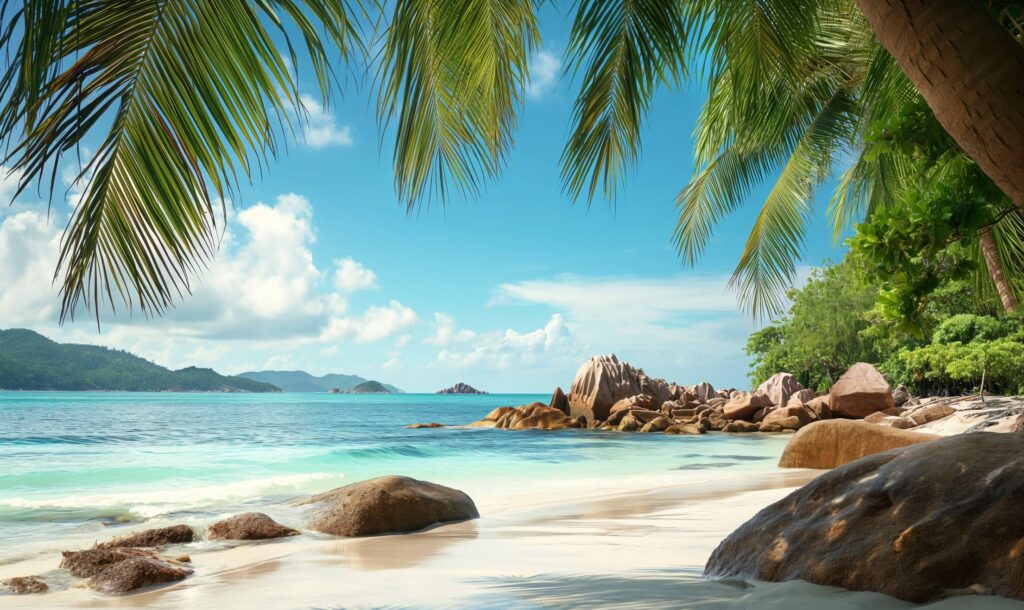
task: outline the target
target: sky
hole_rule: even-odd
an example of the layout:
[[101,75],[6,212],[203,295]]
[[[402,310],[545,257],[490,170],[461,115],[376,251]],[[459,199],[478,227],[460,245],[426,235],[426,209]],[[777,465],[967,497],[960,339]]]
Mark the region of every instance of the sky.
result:
[[[562,194],[558,160],[570,127],[574,87],[562,74],[569,27],[568,17],[548,2],[540,16],[544,43],[531,60],[531,77],[513,151],[501,176],[485,186],[478,198],[431,204],[410,214],[395,195],[389,140],[381,138],[368,85],[349,85],[329,109],[317,104],[308,66],[297,66],[311,118],[301,137],[232,203],[219,255],[176,308],[155,319],[138,314],[105,315],[100,331],[88,313],[59,326],[59,300],[52,279],[62,232],[76,197],[76,188],[50,207],[36,195],[25,195],[0,212],[0,328],[29,327],[57,340],[122,348],[167,367],[204,366],[228,374],[268,369],[357,374],[414,391],[431,392],[461,381],[490,392],[550,392],[556,385],[567,389],[580,365],[591,355],[612,353],[653,375],[688,385],[706,380],[718,387],[748,387],[745,339],[757,326],[726,285],[767,189],[767,184],[716,228],[709,247],[694,269],[683,266],[670,240],[678,217],[672,201],[693,172],[692,134],[704,97],[697,87],[657,95],[643,138],[643,153],[615,202],[574,202]],[[825,197],[818,197],[800,272],[840,255],[824,216]],[[0,199],[10,200],[15,177],[0,182]]]

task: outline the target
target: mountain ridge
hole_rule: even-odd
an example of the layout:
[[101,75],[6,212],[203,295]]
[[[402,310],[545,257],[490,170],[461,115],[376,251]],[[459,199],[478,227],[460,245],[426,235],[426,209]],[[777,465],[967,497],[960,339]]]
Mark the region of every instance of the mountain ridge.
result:
[[[284,392],[330,392],[333,388],[346,392],[361,384],[372,380],[360,376],[334,373],[320,376],[315,376],[307,372],[299,370],[286,371],[278,370],[266,370],[262,371],[249,371],[237,374],[237,376],[274,385]],[[380,384],[392,393],[404,393],[404,391],[390,384]]]

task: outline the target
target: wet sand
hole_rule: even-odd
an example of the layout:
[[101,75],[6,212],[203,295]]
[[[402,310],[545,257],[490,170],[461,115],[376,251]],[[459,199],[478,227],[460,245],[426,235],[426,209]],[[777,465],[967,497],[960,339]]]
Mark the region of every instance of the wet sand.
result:
[[[568,481],[528,487],[465,489],[476,500],[483,518],[408,535],[341,540],[312,533],[275,542],[228,545],[203,542],[169,548],[167,554],[190,553],[196,573],[182,583],[125,596],[107,596],[82,588],[67,587],[71,580],[60,580],[59,554],[44,553],[27,560],[0,565],[0,578],[41,572],[58,590],[43,595],[1,596],[0,608],[261,608],[460,607],[781,608],[908,608],[917,606],[879,594],[851,592],[799,582],[777,584],[702,580],[703,564],[720,540],[754,513],[815,476],[816,472],[796,470],[752,473],[683,473],[581,484]],[[971,596],[954,598],[927,607],[952,610],[1024,607],[1024,603],[998,598]],[[291,509],[283,507],[280,514],[270,513],[290,524],[297,516]]]

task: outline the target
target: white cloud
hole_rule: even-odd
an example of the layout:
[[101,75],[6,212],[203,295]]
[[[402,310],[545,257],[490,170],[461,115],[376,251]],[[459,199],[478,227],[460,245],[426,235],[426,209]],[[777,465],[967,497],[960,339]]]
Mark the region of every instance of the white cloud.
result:
[[43,324],[57,322],[60,298],[57,289],[51,282],[57,261],[62,231],[58,227],[55,219],[47,219],[45,214],[32,211],[24,211],[0,218],[0,326]]
[[482,367],[490,369],[507,369],[515,365],[533,365],[554,352],[556,356],[571,342],[571,335],[562,316],[554,313],[544,327],[525,333],[521,333],[511,329],[480,335],[474,344],[465,349],[443,349],[438,353],[437,360],[442,365],[456,367]]
[[433,345],[444,346],[454,341],[459,342],[464,342],[471,341],[477,337],[476,333],[470,330],[457,330],[454,316],[439,312],[434,313],[434,333],[425,339],[425,342]]
[[362,290],[378,288],[377,274],[349,256],[335,261],[334,287],[338,290],[347,293],[351,293]]
[[305,144],[311,148],[320,149],[332,146],[352,146],[354,143],[351,126],[346,125],[339,127],[334,116],[315,99],[307,95],[302,95],[301,99],[305,112],[303,127],[303,135]]
[[321,341],[352,341],[356,343],[367,343],[389,337],[414,325],[418,319],[413,309],[405,306],[396,300],[391,300],[387,306],[373,306],[366,310],[362,315],[353,317],[335,317],[331,319],[321,335]]
[[540,98],[552,92],[557,85],[559,73],[562,63],[559,57],[547,51],[538,51],[531,59],[529,67],[530,73],[530,80],[527,86],[527,95],[534,98]]

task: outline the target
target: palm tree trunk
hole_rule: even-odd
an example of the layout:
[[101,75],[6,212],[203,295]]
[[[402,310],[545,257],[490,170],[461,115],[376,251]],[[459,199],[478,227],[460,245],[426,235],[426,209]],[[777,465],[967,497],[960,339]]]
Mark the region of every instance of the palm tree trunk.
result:
[[989,13],[983,0],[855,0],[874,30],[875,34],[923,96],[941,124],[960,146],[1018,207],[1024,208],[1024,49]]
[[981,227],[978,232],[981,249],[992,281],[995,286],[1005,311],[1010,312],[1016,311],[1018,307],[1018,302],[1012,286],[1008,281],[1005,275],[1001,259],[991,226]]

